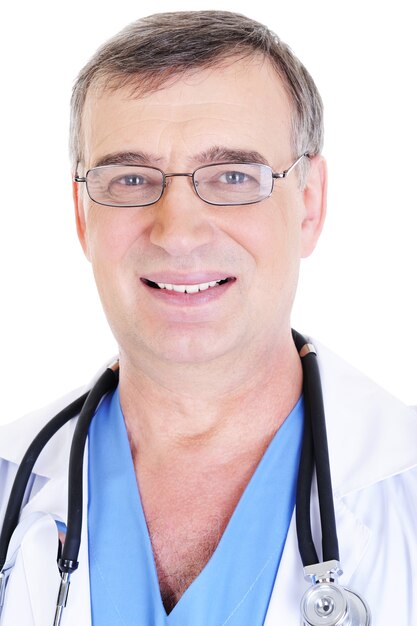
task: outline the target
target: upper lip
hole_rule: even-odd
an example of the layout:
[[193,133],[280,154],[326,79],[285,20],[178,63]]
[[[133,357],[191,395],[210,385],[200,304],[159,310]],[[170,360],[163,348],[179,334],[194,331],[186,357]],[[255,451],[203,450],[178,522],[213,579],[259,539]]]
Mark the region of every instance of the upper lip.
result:
[[185,273],[181,273],[168,271],[164,272],[155,272],[143,275],[141,278],[149,280],[155,283],[173,284],[180,285],[192,285],[205,283],[219,280],[223,280],[227,278],[236,278],[233,274],[223,270],[218,271],[201,272]]

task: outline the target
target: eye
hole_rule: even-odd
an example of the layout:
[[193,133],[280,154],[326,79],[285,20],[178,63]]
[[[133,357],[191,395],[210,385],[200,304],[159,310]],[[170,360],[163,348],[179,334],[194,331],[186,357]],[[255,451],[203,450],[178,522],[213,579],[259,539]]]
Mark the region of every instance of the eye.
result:
[[228,184],[236,185],[241,184],[248,181],[250,177],[246,173],[238,171],[227,171],[219,176],[219,181]]
[[112,182],[114,183],[127,186],[139,186],[143,185],[146,181],[144,177],[137,174],[128,174]]

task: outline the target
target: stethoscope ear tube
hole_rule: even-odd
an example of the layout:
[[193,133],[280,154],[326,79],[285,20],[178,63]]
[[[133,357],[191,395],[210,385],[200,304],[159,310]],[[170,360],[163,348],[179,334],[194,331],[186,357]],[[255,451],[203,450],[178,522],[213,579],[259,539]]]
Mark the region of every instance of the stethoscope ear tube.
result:
[[301,359],[304,367],[309,369],[306,385],[306,390],[309,398],[311,429],[312,429],[315,464],[317,479],[318,493],[322,533],[322,541],[323,561],[339,560],[339,550],[334,509],[333,492],[330,469],[328,445],[323,400],[320,377],[316,354],[311,352]]
[[297,533],[301,558],[304,566],[311,565],[319,561],[312,537],[310,515],[310,495],[314,466],[316,470],[322,537],[323,561],[339,561],[339,552],[334,507],[324,409],[319,370],[315,351],[300,334],[293,330],[293,337],[301,358],[303,370],[303,385],[306,407],[301,459],[297,484],[296,513]]
[[[297,484],[296,503],[297,503],[295,512],[298,544],[301,559],[304,566],[319,562],[319,560],[313,539],[310,518],[311,496],[311,487],[314,469],[314,458],[313,439],[311,427],[311,418],[308,403],[305,401],[304,416],[304,425],[302,446]],[[303,387],[304,398],[307,392],[305,378],[304,376]]]
[[89,393],[85,393],[70,404],[61,411],[44,426],[29,446],[20,464],[15,477],[9,499],[0,536],[0,573],[6,561],[8,548],[13,533],[18,523],[23,500],[30,476],[35,463],[44,447],[62,426],[79,413]]
[[118,362],[112,367],[107,368],[97,381],[89,393],[81,410],[74,433],[70,453],[68,480],[68,499],[67,530],[63,548],[58,562],[58,566],[61,573],[61,580],[59,589],[53,626],[60,626],[63,612],[66,607],[70,584],[70,575],[78,568],[78,557],[81,540],[83,509],[83,464],[86,441],[90,424],[101,401],[107,393],[112,391],[117,386],[119,378]]
[[81,410],[74,433],[70,453],[68,483],[68,506],[67,531],[61,557],[58,562],[61,573],[74,571],[78,566],[78,556],[81,539],[83,496],[83,465],[85,445],[91,421],[102,398],[116,387],[118,383],[118,369],[107,368],[90,391]]

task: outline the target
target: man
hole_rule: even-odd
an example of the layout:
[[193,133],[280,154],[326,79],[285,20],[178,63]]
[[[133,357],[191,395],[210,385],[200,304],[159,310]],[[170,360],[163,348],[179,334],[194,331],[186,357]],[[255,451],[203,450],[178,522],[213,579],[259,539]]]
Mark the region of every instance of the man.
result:
[[[134,23],[101,48],[82,71],[73,92],[71,137],[77,231],[87,259],[91,262],[102,303],[119,347],[119,383],[99,405],[88,432],[88,461],[84,469],[84,521],[78,570],[72,575],[68,601],[60,624],[104,625],[299,625],[301,596],[308,589],[298,551],[293,513],[304,418],[303,370],[289,325],[300,260],[314,250],[325,218],[327,173],[322,155],[322,105],[313,80],[285,44],[263,26],[237,14],[209,11],[155,15]],[[340,583],[365,596],[377,626],[416,625],[417,536],[417,426],[415,414],[321,347],[317,348],[324,393],[342,571]],[[76,420],[69,421],[47,445],[35,465],[8,557],[7,581],[1,626],[53,623],[59,580],[56,558],[59,538],[67,548],[67,459]],[[18,463],[38,428],[69,402],[68,398],[23,422],[5,429],[0,450],[5,506]],[[329,601],[314,604],[316,624],[328,624]],[[318,546],[317,496],[313,488],[313,531]]]

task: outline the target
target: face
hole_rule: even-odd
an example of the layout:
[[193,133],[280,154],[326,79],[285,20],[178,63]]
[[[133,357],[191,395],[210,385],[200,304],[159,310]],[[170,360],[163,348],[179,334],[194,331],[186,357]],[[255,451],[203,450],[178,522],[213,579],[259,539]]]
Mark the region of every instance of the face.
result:
[[[175,362],[206,362],[228,355],[234,358],[248,357],[279,344],[290,329],[290,313],[296,287],[300,257],[311,253],[319,234],[324,216],[325,169],[321,158],[314,157],[305,189],[300,189],[296,170],[282,181],[276,181],[272,196],[258,204],[228,207],[212,206],[205,203],[196,195],[189,177],[170,178],[162,198],[155,205],[139,208],[115,208],[97,205],[88,198],[84,185],[75,186],[77,225],[80,239],[86,255],[91,262],[103,306],[123,357],[137,362],[145,358]],[[137,153],[137,163],[156,166],[166,172],[191,172],[200,165],[233,160],[233,151],[255,152],[278,173],[287,169],[295,159],[291,149],[291,109],[285,90],[268,61],[257,58],[188,75],[167,87],[141,98],[133,98],[128,90],[89,93],[83,119],[86,161],[80,174],[99,164],[118,163],[123,153]]]

